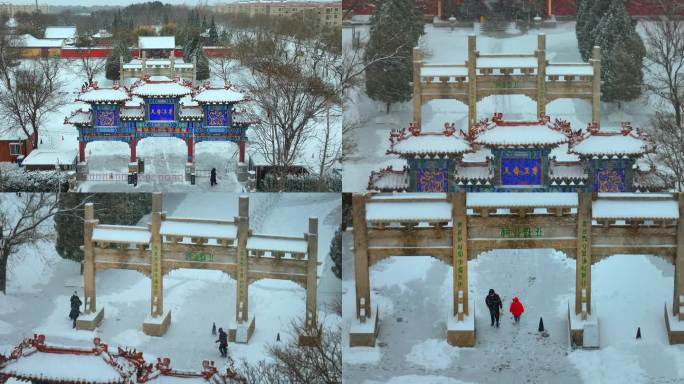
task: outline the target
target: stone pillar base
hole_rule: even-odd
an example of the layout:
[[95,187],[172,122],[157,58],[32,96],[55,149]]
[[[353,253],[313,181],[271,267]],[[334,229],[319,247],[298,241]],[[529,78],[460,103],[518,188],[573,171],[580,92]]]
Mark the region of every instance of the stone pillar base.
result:
[[[594,349],[598,349],[600,345],[599,342],[599,324],[597,316],[595,315],[588,314],[586,320],[581,319],[581,314],[575,314],[571,307],[572,304],[568,303],[568,318],[570,342],[573,348]],[[595,300],[592,305],[595,314],[596,312],[596,303]]]
[[350,347],[360,346],[375,347],[375,343],[379,330],[378,322],[379,320],[379,311],[376,306],[375,312],[362,324],[358,319],[353,319],[350,331]]
[[192,176],[195,172],[195,170],[194,163],[190,162],[186,162],[185,170],[185,174],[186,182],[192,182]]
[[228,330],[228,337],[230,342],[241,343],[248,343],[255,330],[255,317],[251,316],[250,321],[239,324],[232,323]]
[[672,344],[684,344],[684,322],[670,312],[672,305],[671,303],[665,302],[664,314],[669,343]]
[[237,177],[238,182],[243,183],[247,182],[249,177],[248,168],[247,164],[243,163],[238,163],[236,171]]
[[92,313],[86,314],[81,315],[76,321],[76,329],[81,330],[87,330],[91,331],[96,329],[99,325],[103,319],[104,315],[104,306]]
[[464,315],[464,319],[459,321],[456,316],[449,316],[447,320],[447,341],[450,345],[460,347],[473,347],[475,344],[475,321],[474,323],[475,315],[475,306],[473,301],[469,302],[470,315]]
[[153,336],[163,336],[169,328],[171,321],[171,311],[165,311],[161,316],[155,317],[147,316],[143,324],[143,332],[148,335]]
[[78,181],[86,181],[87,179],[88,170],[88,166],[87,162],[80,162],[76,164],[76,177]]

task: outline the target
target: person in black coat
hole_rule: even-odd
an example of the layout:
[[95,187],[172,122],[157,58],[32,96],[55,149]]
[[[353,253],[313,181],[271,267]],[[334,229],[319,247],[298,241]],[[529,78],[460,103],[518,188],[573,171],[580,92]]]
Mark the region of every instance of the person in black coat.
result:
[[219,343],[219,350],[221,354],[221,357],[227,357],[227,348],[228,342],[227,337],[228,337],[226,332],[224,332],[222,328],[219,328],[218,333],[219,331],[219,339],[214,343]]
[[78,296],[76,291],[73,292],[75,293],[71,296],[70,301],[71,310],[69,316],[72,319],[73,323],[73,328],[76,328],[76,321],[81,312],[80,311],[80,306],[83,304]]
[[216,168],[212,168],[210,174],[210,183],[212,187],[215,185],[217,185],[216,170]]
[[485,302],[489,310],[491,319],[491,326],[496,325],[497,329],[499,327],[499,323],[500,311],[503,307],[501,299],[499,295],[495,293],[494,289],[490,289],[488,294],[485,300]]

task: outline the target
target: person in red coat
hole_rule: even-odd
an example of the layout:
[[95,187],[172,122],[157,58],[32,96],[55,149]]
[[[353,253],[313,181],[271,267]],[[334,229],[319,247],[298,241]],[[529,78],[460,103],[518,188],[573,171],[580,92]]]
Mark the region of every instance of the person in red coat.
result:
[[510,306],[509,310],[512,314],[516,323],[518,323],[520,319],[520,317],[524,311],[524,307],[523,305],[518,298],[519,297],[514,297]]

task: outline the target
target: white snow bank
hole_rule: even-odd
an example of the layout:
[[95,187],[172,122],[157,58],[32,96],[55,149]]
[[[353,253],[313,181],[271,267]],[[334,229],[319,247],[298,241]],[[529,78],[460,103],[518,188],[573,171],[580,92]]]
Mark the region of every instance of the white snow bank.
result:
[[307,242],[302,239],[298,239],[276,238],[263,235],[256,235],[250,237],[247,242],[247,249],[252,250],[277,251],[280,252],[303,253],[307,253]]
[[429,339],[413,346],[410,351],[406,356],[407,363],[418,365],[428,370],[440,370],[448,368],[454,360],[458,359],[460,349],[449,345],[445,339]]

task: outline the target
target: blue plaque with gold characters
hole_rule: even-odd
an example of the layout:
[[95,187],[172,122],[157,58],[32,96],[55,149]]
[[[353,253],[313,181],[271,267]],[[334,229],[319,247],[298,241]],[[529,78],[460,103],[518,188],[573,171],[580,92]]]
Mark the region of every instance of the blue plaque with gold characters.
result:
[[97,126],[112,127],[117,125],[116,112],[115,110],[98,110],[96,113],[96,118]]
[[538,186],[542,184],[542,163],[540,158],[529,159],[521,158],[502,158],[500,172],[501,180],[501,185],[532,186]]
[[416,172],[416,187],[418,192],[448,192],[448,173],[446,169],[437,167],[433,168],[419,168]]
[[175,105],[172,103],[149,103],[149,121],[175,121],[175,112],[174,114]]
[[224,106],[221,107],[217,106],[208,106],[206,112],[206,126],[219,126],[224,127],[229,125],[228,118],[228,109]]
[[595,171],[594,180],[594,191],[599,192],[624,192],[625,188],[625,184],[624,181],[625,177],[623,168],[614,168],[609,166],[605,168],[599,168]]

